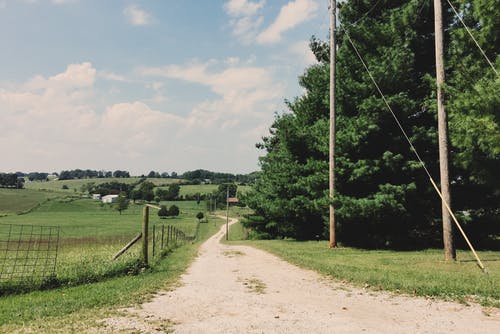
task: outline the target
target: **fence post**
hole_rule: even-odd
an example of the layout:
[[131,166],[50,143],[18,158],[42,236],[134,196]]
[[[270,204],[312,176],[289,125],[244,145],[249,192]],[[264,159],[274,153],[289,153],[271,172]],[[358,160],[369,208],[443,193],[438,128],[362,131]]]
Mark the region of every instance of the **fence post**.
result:
[[143,210],[142,231],[143,238],[142,247],[142,258],[143,262],[147,267],[148,265],[148,235],[149,215],[149,207],[144,205]]
[[170,225],[167,225],[167,247],[169,246],[170,240]]
[[156,224],[154,224],[152,228],[152,236],[153,234],[152,240],[153,244],[152,249],[152,253],[153,259],[155,255],[156,241],[156,232],[155,234],[156,227],[155,229]]
[[162,223],[161,238],[161,250],[163,250],[164,246],[164,229],[165,225],[163,224]]

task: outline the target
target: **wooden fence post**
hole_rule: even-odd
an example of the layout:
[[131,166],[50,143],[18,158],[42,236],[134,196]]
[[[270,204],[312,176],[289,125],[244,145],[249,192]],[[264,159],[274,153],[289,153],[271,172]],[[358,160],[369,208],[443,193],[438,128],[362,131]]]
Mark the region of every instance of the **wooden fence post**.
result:
[[149,208],[148,206],[144,206],[143,211],[142,232],[142,241],[143,239],[142,246],[142,258],[143,262],[147,267],[148,265],[148,235],[149,215]]
[[153,259],[155,255],[156,241],[156,230],[155,225],[156,227],[155,223],[152,228],[152,242],[153,244],[152,249],[152,253]]
[[163,224],[162,223],[161,238],[161,250],[163,250],[164,246],[164,229],[165,225]]

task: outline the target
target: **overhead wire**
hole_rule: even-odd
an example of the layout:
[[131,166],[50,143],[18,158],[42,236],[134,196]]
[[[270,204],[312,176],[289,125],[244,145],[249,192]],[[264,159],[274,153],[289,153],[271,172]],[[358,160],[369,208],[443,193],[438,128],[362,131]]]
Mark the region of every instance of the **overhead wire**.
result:
[[447,0],[447,1],[451,8],[470,36],[490,66],[497,76],[499,76],[499,74],[491,61],[488,57],[485,52],[471,32],[467,25],[465,23],[462,18],[457,11],[450,1],[451,0]]
[[464,238],[475,257],[479,267],[486,273],[486,269],[482,263],[474,248],[470,242],[453,212],[444,199],[442,194],[419,154],[401,123],[389,103],[373,76],[367,65],[343,24],[339,22],[339,27],[341,27],[360,61],[367,72],[370,78],[395,121],[407,141],[422,167],[428,176],[432,185],[444,204],[451,217]]

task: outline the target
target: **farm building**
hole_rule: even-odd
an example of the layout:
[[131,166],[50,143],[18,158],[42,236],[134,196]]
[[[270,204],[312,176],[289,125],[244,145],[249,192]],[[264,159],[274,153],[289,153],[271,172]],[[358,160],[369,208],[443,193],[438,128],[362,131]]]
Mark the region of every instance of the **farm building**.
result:
[[117,202],[118,198],[118,195],[107,195],[102,197],[102,202],[105,203],[113,203]]
[[101,194],[92,194],[92,199],[97,200],[101,200]]

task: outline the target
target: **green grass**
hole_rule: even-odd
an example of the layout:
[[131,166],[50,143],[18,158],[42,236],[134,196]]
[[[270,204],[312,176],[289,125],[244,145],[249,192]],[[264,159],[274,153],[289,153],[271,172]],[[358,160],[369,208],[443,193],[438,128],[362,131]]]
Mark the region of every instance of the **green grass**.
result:
[[441,250],[410,251],[405,252],[378,250],[365,250],[350,248],[329,249],[326,241],[318,241],[301,242],[289,240],[239,240],[245,238],[245,231],[240,224],[234,224],[229,232],[230,243],[236,243],[250,245],[270,252],[296,265],[317,271],[339,280],[351,282],[358,286],[367,286],[376,290],[387,290],[422,296],[432,296],[459,301],[474,301],[486,306],[500,307],[500,252],[486,251],[478,252],[488,270],[488,275],[483,274],[477,266],[471,253],[466,251],[459,251],[457,256],[459,260],[455,263],[447,263],[443,261],[443,254]]
[[[113,276],[123,275],[136,269],[139,256],[139,247],[133,248],[116,261],[111,261],[112,256],[116,253],[129,241],[141,231],[143,205],[132,205],[120,215],[111,205],[88,199],[53,199],[43,203],[40,207],[26,215],[13,215],[1,217],[0,224],[12,224],[17,225],[26,224],[38,226],[60,226],[60,231],[56,275],[56,284],[71,285],[93,282]],[[164,219],[160,219],[154,209],[150,209],[150,218],[149,233],[151,239],[153,226],[157,225],[158,235],[161,230],[161,225],[171,225],[182,231],[189,236],[194,235],[198,224],[196,213],[204,210],[194,200],[183,202],[162,202],[162,204],[179,206],[181,213],[179,217]],[[39,287],[40,282],[34,282],[27,286],[21,281],[14,284],[0,286],[4,293],[14,291],[18,289],[35,289]]]
[[[138,177],[131,177],[129,178],[93,178],[83,179],[61,180],[40,181],[26,182],[25,187],[26,189],[37,190],[58,191],[56,192],[69,193],[80,192],[83,184],[91,183],[100,184],[110,182],[116,182],[130,184],[140,181]],[[147,181],[152,182],[157,186],[162,186],[167,185],[173,183],[181,182],[181,179],[148,178],[147,177]],[[65,184],[69,189],[61,189]]]
[[22,332],[53,333],[80,332],[95,325],[95,321],[104,315],[117,313],[117,308],[140,303],[146,300],[155,292],[172,286],[186,269],[197,253],[199,245],[217,230],[223,222],[218,220],[216,226],[212,224],[201,224],[198,240],[193,244],[189,243],[173,251],[151,269],[138,275],[113,278],[97,283],[44,291],[38,291],[20,295],[12,295],[0,298],[0,332]]
[[[199,194],[210,194],[218,189],[218,185],[214,184],[202,184],[200,185],[181,185],[179,195],[182,196]],[[237,188],[238,193],[243,194],[247,192],[248,192],[251,187],[249,186],[238,186],[238,190]]]
[[27,189],[8,189],[0,188],[0,216],[8,214],[17,214],[25,212],[30,210],[36,207],[47,200],[47,199],[54,198],[58,195],[48,192],[44,192]]

